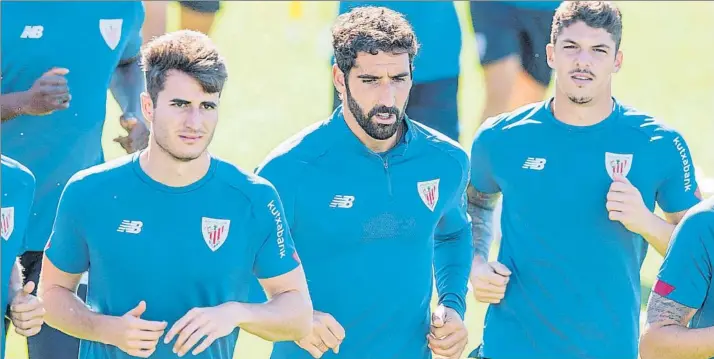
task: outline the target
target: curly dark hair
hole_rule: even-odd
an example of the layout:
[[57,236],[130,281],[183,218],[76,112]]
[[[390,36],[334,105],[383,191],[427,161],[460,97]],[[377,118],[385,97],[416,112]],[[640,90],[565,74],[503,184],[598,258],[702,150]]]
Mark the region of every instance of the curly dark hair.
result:
[[184,73],[196,79],[206,93],[221,93],[227,78],[227,71],[224,58],[220,55],[215,45],[208,36],[199,32],[187,30],[181,30],[163,35],[154,39],[147,44],[142,51],[142,59],[141,63],[145,74],[147,91],[156,107],[158,93],[163,91],[167,73],[171,70],[176,70]]
[[338,67],[346,76],[355,65],[357,56],[360,52],[364,52],[375,55],[380,51],[395,54],[408,53],[410,63],[410,72],[413,68],[413,60],[417,53],[419,45],[412,27],[402,14],[384,7],[367,6],[354,8],[350,11],[339,16],[332,28],[333,48],[336,63]]
[[622,19],[622,14],[617,6],[608,1],[564,1],[556,11],[552,21],[551,34],[551,43],[555,44],[558,36],[561,34],[562,30],[579,21],[583,22],[590,27],[605,29],[611,36],[616,45],[616,51],[619,49],[621,41],[623,28]]

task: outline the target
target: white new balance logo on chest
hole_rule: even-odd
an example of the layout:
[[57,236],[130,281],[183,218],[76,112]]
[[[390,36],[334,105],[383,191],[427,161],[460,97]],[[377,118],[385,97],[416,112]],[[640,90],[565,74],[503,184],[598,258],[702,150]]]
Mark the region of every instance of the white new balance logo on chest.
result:
[[139,221],[135,221],[123,220],[117,229],[117,232],[124,233],[137,234],[141,232],[143,226],[143,222]]
[[34,26],[29,25],[25,26],[23,31],[20,37],[24,39],[38,39],[42,37],[44,28],[40,25]]
[[355,199],[355,197],[354,196],[346,195],[336,195],[331,202],[330,205],[331,208],[351,208]]
[[546,160],[545,158],[540,158],[528,157],[526,161],[524,163],[522,167],[524,169],[539,170],[543,170],[547,161]]

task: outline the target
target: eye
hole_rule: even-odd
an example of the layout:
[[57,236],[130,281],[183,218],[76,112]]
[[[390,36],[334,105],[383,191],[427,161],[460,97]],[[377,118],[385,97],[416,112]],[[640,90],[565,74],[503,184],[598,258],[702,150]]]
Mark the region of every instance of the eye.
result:
[[398,82],[402,82],[406,81],[406,78],[404,77],[397,77],[393,79],[393,81]]
[[179,102],[175,102],[170,105],[176,107],[181,108],[185,107],[189,104],[185,103]]
[[216,106],[212,104],[202,104],[202,107],[207,110],[212,110],[216,108]]
[[375,83],[376,81],[376,79],[363,79],[363,83],[370,84]]
[[595,49],[596,52],[601,52],[599,53],[607,54],[607,51],[603,49]]
[[565,45],[564,48],[567,49],[574,49],[577,47],[573,45]]

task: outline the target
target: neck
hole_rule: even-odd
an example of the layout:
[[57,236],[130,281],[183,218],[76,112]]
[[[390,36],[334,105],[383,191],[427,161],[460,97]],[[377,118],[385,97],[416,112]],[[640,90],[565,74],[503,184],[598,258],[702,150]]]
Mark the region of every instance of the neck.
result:
[[147,150],[140,155],[140,165],[143,171],[152,179],[167,186],[174,187],[182,187],[187,186],[196,182],[205,176],[210,166],[210,157],[206,151],[197,158],[193,160],[184,162],[174,158],[161,148],[154,143],[150,143]]
[[613,112],[613,101],[610,91],[604,96],[594,98],[589,103],[581,105],[572,102],[567,95],[556,89],[555,97],[551,106],[554,117],[558,120],[564,123],[575,126],[590,126],[599,123],[607,118]]
[[362,143],[373,152],[378,153],[382,153],[387,151],[394,147],[402,134],[404,125],[400,125],[394,135],[387,139],[381,140],[376,139],[367,134],[357,121],[351,112],[345,107],[343,107],[343,115],[347,124],[350,129],[360,141]]

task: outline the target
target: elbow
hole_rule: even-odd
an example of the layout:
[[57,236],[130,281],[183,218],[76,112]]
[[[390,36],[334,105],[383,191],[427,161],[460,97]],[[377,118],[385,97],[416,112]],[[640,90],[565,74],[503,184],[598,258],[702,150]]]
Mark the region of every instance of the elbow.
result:
[[668,350],[662,346],[667,342],[662,341],[659,328],[648,327],[644,331],[640,339],[639,349],[640,359],[666,359]]

